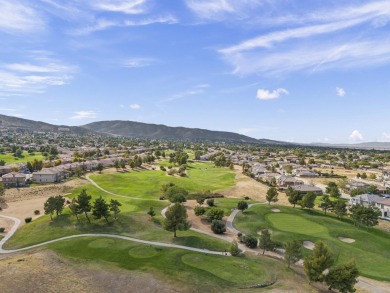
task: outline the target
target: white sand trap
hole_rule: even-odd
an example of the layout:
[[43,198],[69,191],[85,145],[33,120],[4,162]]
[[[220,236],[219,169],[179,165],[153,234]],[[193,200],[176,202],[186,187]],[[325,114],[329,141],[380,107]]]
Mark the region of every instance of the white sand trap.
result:
[[315,245],[314,244],[313,242],[309,241],[305,241],[304,240],[303,245],[306,249],[313,250]]
[[342,237],[338,237],[338,239],[344,242],[349,243],[354,243],[355,241],[355,239]]
[[272,212],[280,212],[280,210],[275,208],[271,209]]

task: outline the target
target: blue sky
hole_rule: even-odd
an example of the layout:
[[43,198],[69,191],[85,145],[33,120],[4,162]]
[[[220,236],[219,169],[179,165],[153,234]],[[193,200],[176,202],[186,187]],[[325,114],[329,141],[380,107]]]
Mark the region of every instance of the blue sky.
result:
[[326,0],[67,0],[0,0],[0,113],[56,124],[79,125],[101,120],[128,120],[177,126],[193,127],[237,132],[254,137],[299,142],[350,143],[368,141],[390,141],[390,1]]

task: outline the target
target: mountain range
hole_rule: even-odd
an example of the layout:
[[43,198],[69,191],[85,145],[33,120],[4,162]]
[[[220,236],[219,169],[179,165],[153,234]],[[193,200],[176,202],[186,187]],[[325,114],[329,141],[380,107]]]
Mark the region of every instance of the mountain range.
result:
[[154,139],[173,139],[198,141],[216,141],[248,143],[267,145],[286,145],[289,143],[265,139],[256,139],[244,135],[231,132],[217,131],[196,128],[176,127],[172,127],[163,125],[151,124],[129,121],[101,121],[79,126],[52,125],[52,124],[3,115],[0,114],[0,128],[4,128],[23,129],[31,131],[46,132],[65,132],[73,134],[83,135],[96,133],[101,134],[118,136],[131,137]]
[[200,141],[214,141],[238,143],[250,143],[262,145],[296,145],[320,147],[345,148],[367,149],[390,150],[390,142],[368,142],[353,144],[330,144],[320,143],[304,144],[294,143],[265,139],[258,139],[232,132],[206,130],[206,129],[180,127],[173,127],[162,125],[120,120],[110,121],[103,121],[93,122],[85,125],[77,126],[55,125],[43,122],[36,121],[15,117],[3,115],[0,114],[0,128],[22,129],[31,131],[46,132],[65,132],[79,135],[98,134],[138,138],[159,139],[170,139]]

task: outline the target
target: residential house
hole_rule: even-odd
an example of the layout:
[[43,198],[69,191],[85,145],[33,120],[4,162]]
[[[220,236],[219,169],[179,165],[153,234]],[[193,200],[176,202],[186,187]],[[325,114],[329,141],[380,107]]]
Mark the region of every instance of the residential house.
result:
[[2,176],[2,180],[4,187],[22,187],[26,185],[26,175],[21,173],[16,172],[12,172]]
[[11,168],[8,166],[0,166],[0,177],[4,175],[12,172]]
[[299,177],[305,177],[309,178],[318,177],[318,174],[316,172],[309,170],[296,170],[295,173],[296,176]]
[[351,191],[357,189],[365,189],[369,187],[370,185],[366,183],[359,181],[351,181],[347,183],[347,187],[349,191]]
[[32,180],[37,183],[51,183],[60,182],[63,178],[60,171],[53,168],[45,168],[40,171],[34,172],[32,175]]
[[355,205],[362,205],[367,207],[368,206],[375,205],[379,202],[383,200],[383,197],[373,194],[362,194],[350,198],[350,204]]
[[378,207],[380,209],[381,213],[381,218],[385,219],[390,220],[390,198],[386,198],[376,203],[376,207]]
[[303,185],[303,181],[297,179],[293,177],[284,175],[282,175],[276,178],[276,180],[277,184],[280,189],[286,189],[291,186],[302,185]]

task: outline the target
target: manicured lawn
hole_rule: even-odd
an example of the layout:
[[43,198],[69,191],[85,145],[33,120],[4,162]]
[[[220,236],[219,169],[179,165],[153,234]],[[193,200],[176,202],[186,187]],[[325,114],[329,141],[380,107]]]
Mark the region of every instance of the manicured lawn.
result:
[[[289,207],[277,206],[281,213],[275,213],[270,210],[276,206],[257,205],[248,210],[244,214],[239,213],[235,219],[234,226],[239,230],[246,234],[250,234],[258,237],[258,231],[266,228],[272,230],[272,239],[283,243],[293,239],[313,241],[322,240],[330,246],[338,262],[355,259],[360,271],[362,275],[376,279],[390,281],[389,269],[390,267],[390,234],[374,228],[367,231],[363,228],[355,228],[349,220],[340,221],[332,215],[325,217],[321,211],[308,211],[297,208],[294,209]],[[343,237],[355,239],[355,242],[350,244],[341,241],[337,237]],[[310,251],[303,249],[306,256]]]
[[206,190],[217,191],[235,185],[235,173],[227,168],[216,168],[210,163],[201,163],[197,162],[188,164],[187,177],[168,176],[165,172],[158,170],[131,171],[126,173],[100,174],[90,176],[97,184],[107,190],[118,194],[149,199],[158,199],[161,194],[160,191],[161,185],[166,184],[171,182],[181,187],[185,188],[190,192],[198,192]]
[[10,153],[0,154],[0,160],[3,160],[7,163],[5,164],[22,163],[34,160],[34,159],[41,160],[45,160],[45,157],[39,152],[37,152],[33,155],[30,154],[26,151],[23,152],[23,157],[20,158],[14,157],[12,153]]
[[189,286],[195,292],[211,292],[236,291],[239,287],[253,285],[260,283],[269,281],[274,277],[273,272],[280,271],[277,279],[283,279],[286,275],[291,277],[292,273],[285,271],[284,264],[274,260],[261,258],[251,259],[244,257],[239,258],[209,255],[177,249],[154,247],[117,239],[90,238],[85,237],[56,243],[49,245],[49,248],[65,256],[85,260],[94,260],[110,262],[128,270],[132,270],[151,271],[161,277],[168,280]]
[[[72,198],[80,193],[83,188],[86,188],[88,194],[93,196],[93,199],[101,195],[105,198],[107,202],[112,198],[117,200],[122,203],[120,216],[117,222],[111,219],[109,225],[103,220],[96,220],[90,213],[91,223],[88,223],[84,215],[79,215],[80,223],[76,220],[75,216],[71,215],[67,207],[61,216],[55,217],[51,222],[48,215],[41,217],[30,223],[24,226],[6,243],[5,248],[11,249],[23,247],[66,236],[87,233],[106,233],[124,235],[147,240],[178,244],[200,248],[206,248],[210,250],[223,251],[228,248],[228,243],[224,241],[202,234],[192,231],[178,231],[178,237],[174,238],[173,233],[163,230],[161,223],[162,219],[161,210],[169,204],[165,201],[134,200],[108,195],[91,185],[85,187],[75,189],[68,197]],[[156,213],[155,221],[151,221],[150,216],[146,214],[150,207],[153,207]]]

